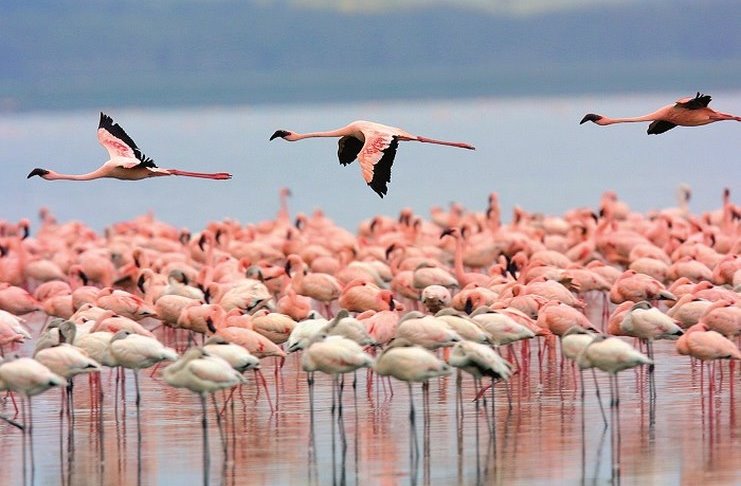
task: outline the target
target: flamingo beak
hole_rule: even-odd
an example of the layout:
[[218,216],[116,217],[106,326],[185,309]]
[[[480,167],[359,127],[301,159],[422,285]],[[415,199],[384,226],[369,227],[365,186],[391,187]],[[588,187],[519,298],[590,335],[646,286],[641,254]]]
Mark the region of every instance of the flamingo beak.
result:
[[48,170],[39,168],[35,168],[28,174],[27,179],[32,177],[34,176],[38,176],[42,177],[46,175],[50,172]]
[[276,138],[283,138],[291,133],[285,130],[278,130],[273,133],[269,140],[271,141],[275,139]]
[[602,115],[592,114],[594,113],[589,113],[584,116],[580,122],[580,125],[583,124],[588,121],[595,122],[595,123],[604,117],[600,116]]
[[441,239],[445,236],[454,234],[453,233],[453,228],[448,227],[441,233],[440,237]]

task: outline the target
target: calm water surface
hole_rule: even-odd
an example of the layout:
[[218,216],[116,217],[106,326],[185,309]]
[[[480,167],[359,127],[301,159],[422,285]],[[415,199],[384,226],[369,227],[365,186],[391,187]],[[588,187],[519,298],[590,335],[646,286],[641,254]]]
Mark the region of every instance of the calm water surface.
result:
[[[313,423],[305,378],[297,356],[289,356],[276,386],[272,359],[263,360],[263,369],[277,412],[271,413],[263,390],[257,391],[253,375],[224,413],[225,453],[212,407],[209,403],[210,484],[569,484],[604,484],[615,478],[624,484],[739,484],[740,478],[738,405],[730,391],[727,363],[718,375],[713,396],[709,396],[707,376],[701,389],[700,368],[675,353],[673,342],[657,342],[655,379],[658,392],[656,402],[649,401],[646,372],[628,371],[620,375],[621,450],[619,477],[613,476],[610,429],[604,429],[589,373],[584,406],[570,366],[561,371],[555,352],[549,350],[539,366],[536,343],[530,343],[530,362],[511,380],[512,410],[508,409],[506,387],[497,384],[495,429],[490,429],[491,402],[476,405],[473,381],[464,375],[459,401],[455,375],[431,381],[429,412],[425,421],[421,388],[415,385],[417,456],[410,435],[408,388],[394,381],[393,390],[359,372],[357,389],[351,388],[352,376],[347,376],[341,418],[332,411],[331,380],[318,374]],[[138,424],[132,376],[126,375],[126,402],[114,401],[114,375],[107,369],[102,375],[105,395],[100,434],[98,410],[91,407],[87,377],[76,378],[74,427],[60,420],[60,391],[54,389],[33,400],[35,463],[33,484],[179,484],[203,484],[203,466],[200,401],[195,394],[167,387],[158,370],[152,378],[149,371],[141,372],[142,402]],[[24,484],[21,434],[9,425],[0,422],[0,447],[5,459],[0,474],[0,484]],[[607,412],[609,391],[606,375],[598,375]],[[2,414],[13,415],[10,401],[0,405]],[[177,340],[159,335],[172,344],[186,344],[184,334]],[[36,317],[31,326],[37,332],[43,318]],[[26,468],[25,484],[31,484],[30,467]],[[736,370],[734,393],[741,383]],[[218,408],[223,407],[223,395],[218,394]]]

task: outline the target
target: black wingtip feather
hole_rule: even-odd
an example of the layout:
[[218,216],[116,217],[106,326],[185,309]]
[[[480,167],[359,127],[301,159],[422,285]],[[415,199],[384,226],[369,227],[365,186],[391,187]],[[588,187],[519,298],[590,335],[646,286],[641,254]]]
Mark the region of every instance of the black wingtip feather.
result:
[[663,120],[656,120],[651,123],[648,128],[647,134],[661,134],[677,126],[676,124]]
[[382,158],[375,164],[372,179],[368,184],[382,199],[386,195],[388,190],[387,185],[391,179],[391,170],[398,146],[398,137],[394,136],[391,142],[387,148],[383,150],[384,154]]
[[677,105],[683,108],[690,110],[694,110],[704,108],[708,106],[712,99],[710,95],[703,94],[698,91],[695,97],[683,103],[678,103]]
[[352,136],[343,136],[338,141],[338,157],[341,165],[345,166],[353,162],[357,157],[363,146],[363,142],[360,140]]
[[119,124],[113,122],[113,119],[109,116],[102,112],[100,114],[99,129],[104,129],[130,147],[133,151],[137,159],[140,160],[143,167],[153,168],[157,167],[153,159],[148,157],[139,149],[134,141],[133,141]]

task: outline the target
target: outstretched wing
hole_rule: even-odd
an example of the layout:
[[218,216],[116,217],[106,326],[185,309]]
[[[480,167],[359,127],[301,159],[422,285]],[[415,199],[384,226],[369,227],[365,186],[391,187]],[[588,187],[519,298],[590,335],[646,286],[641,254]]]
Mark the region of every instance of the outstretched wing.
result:
[[340,164],[345,166],[353,162],[357,157],[363,146],[363,142],[360,140],[352,136],[342,136],[338,142],[338,156]]
[[711,96],[702,94],[698,91],[694,98],[687,98],[681,99],[676,102],[676,106],[682,108],[690,110],[694,110],[704,108],[708,106],[711,100]]
[[98,131],[97,133],[99,142],[108,152],[111,158],[118,157],[124,157],[137,159],[140,163],[131,166],[140,165],[144,167],[153,168],[157,167],[152,159],[145,156],[141,150],[137,147],[134,141],[130,138],[119,124],[113,122],[111,117],[101,112]]
[[390,134],[375,133],[366,135],[366,139],[364,144],[358,155],[358,159],[360,164],[363,177],[369,186],[382,198],[387,194],[387,185],[390,181],[391,177],[391,170],[398,146],[398,137]]
[[650,134],[660,134],[665,132],[677,126],[676,124],[663,120],[656,120],[651,123],[648,128],[647,133]]

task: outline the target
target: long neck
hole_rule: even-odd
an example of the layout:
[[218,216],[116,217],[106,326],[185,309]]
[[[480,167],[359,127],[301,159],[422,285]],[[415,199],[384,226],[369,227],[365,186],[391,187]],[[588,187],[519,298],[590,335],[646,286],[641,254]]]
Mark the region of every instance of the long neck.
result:
[[42,177],[45,179],[48,180],[71,180],[82,181],[91,180],[99,178],[104,176],[100,168],[95,171],[83,174],[64,174],[53,171],[50,171]]
[[291,137],[293,141],[296,141],[308,138],[335,137],[340,137],[349,134],[349,129],[348,131],[346,126],[342,128],[330,131],[311,132],[302,134],[300,133],[294,133],[292,137]]
[[657,114],[658,113],[654,112],[649,114],[641,116],[636,117],[618,118],[614,118],[604,117],[600,120],[599,120],[598,124],[603,125],[607,125],[619,123],[626,123],[639,122],[652,121],[656,119]]
[[455,235],[455,242],[454,265],[454,269],[455,275],[459,282],[460,282],[461,286],[465,285],[464,282],[466,280],[465,275],[463,263],[463,244],[461,235]]

